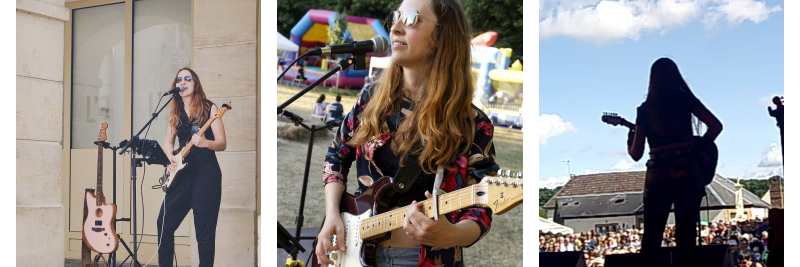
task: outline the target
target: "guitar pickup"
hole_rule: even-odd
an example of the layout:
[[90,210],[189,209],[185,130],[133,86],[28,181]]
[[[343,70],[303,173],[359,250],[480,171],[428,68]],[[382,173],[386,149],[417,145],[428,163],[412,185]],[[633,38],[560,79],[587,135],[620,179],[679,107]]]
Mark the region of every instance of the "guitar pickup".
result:
[[100,232],[104,231],[104,228],[100,227],[93,227],[92,230],[96,232]]
[[102,221],[100,220],[96,220],[95,223],[96,226],[101,226],[102,225]]

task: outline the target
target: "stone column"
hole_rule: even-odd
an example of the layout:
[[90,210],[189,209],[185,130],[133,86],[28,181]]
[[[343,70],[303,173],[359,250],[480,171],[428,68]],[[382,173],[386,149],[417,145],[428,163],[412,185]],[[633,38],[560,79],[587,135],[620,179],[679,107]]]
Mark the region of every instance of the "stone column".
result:
[[69,17],[68,11],[64,6],[64,0],[17,0],[16,11],[16,233],[16,266],[64,266],[65,235],[64,218],[65,210],[61,202],[62,192],[61,174],[62,170],[62,138],[64,51],[64,26]]
[[[223,116],[227,141],[226,151],[217,153],[222,173],[222,199],[216,237],[216,251],[215,266],[256,266],[256,174],[257,78],[257,0],[233,0],[227,1],[205,0],[193,0],[193,69],[198,73],[208,98],[219,106],[230,101],[233,108]],[[197,266],[199,261],[194,230],[192,230],[192,266]]]

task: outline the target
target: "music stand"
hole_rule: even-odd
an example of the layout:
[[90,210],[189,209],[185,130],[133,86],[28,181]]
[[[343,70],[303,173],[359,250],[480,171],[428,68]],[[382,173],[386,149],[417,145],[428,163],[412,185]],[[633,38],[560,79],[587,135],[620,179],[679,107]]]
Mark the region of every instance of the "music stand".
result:
[[283,249],[290,255],[296,254],[298,250],[304,252],[305,252],[305,248],[301,245],[299,241],[296,239],[278,222],[278,247]]

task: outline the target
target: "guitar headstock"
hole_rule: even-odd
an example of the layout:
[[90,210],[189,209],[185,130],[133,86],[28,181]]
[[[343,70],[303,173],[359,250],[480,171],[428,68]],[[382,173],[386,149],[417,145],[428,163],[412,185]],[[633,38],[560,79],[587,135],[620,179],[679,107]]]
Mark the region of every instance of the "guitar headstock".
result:
[[106,130],[108,126],[107,122],[103,122],[101,125],[101,128],[99,136],[98,141],[103,142],[107,140],[106,131]]
[[601,119],[604,123],[610,124],[616,126],[620,125],[625,120],[616,113],[607,112],[603,112]]
[[227,110],[228,110],[232,109],[230,100],[229,102],[222,105],[222,109],[221,107],[218,112],[214,115],[217,118],[221,118]]
[[502,214],[523,203],[523,180],[511,178],[492,176],[485,176],[477,186],[478,190],[487,189],[483,195],[480,190],[477,194],[477,203],[481,203],[490,208],[491,208],[494,214]]
[[628,121],[620,116],[616,113],[606,112],[604,112],[601,118],[601,120],[605,123],[615,126],[619,126],[621,125],[632,129],[636,126],[634,124]]

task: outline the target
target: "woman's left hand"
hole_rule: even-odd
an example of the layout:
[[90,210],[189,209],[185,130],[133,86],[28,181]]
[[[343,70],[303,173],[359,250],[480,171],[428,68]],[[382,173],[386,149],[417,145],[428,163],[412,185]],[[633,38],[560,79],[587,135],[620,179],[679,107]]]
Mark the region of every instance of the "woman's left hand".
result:
[[195,134],[192,136],[192,140],[191,140],[194,146],[201,147],[208,147],[208,140],[204,138],[204,137],[197,134]]
[[[454,247],[458,242],[458,228],[447,220],[444,215],[439,215],[439,220],[435,221],[427,217],[421,210],[425,210],[424,202],[418,202],[414,201],[409,207],[408,215],[404,221],[403,227],[408,236],[414,240],[428,246],[439,247]],[[426,191],[425,194],[428,199],[432,199],[432,195]]]

